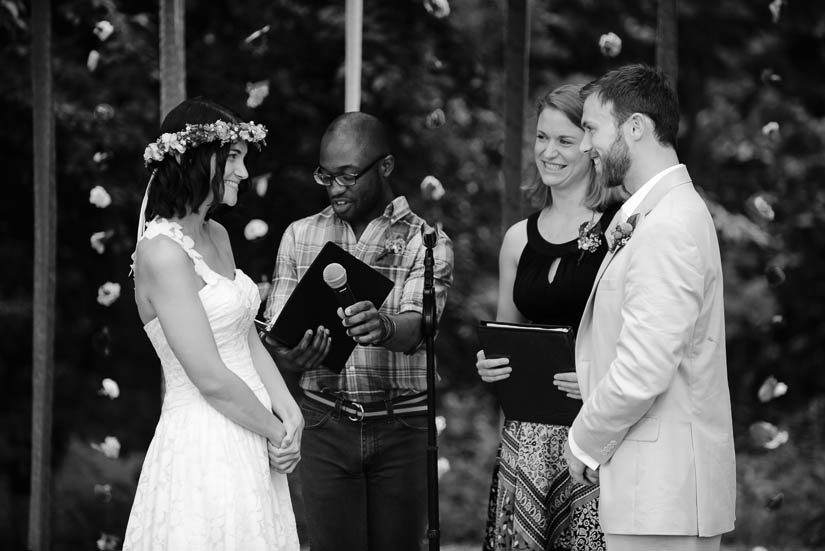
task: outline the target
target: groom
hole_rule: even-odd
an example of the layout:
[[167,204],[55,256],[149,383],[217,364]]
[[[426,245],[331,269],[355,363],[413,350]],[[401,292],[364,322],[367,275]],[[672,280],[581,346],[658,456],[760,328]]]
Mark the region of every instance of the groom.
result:
[[647,66],[633,65],[613,70],[584,88],[582,151],[591,155],[598,173],[613,186],[623,185],[631,195],[606,231],[610,250],[600,268],[582,318],[576,348],[576,366],[584,404],[570,430],[565,456],[573,479],[581,483],[600,482],[600,519],[609,551],[642,550],[719,550],[721,534],[734,529],[735,467],[730,403],[726,367],[722,272],[717,238],[710,214],[674,150],[679,117],[677,98],[661,73]]

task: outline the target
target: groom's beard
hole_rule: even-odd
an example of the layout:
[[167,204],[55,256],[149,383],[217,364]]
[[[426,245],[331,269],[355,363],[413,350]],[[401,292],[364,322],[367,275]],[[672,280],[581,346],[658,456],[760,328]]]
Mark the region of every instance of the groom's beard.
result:
[[620,132],[608,151],[606,156],[602,160],[602,172],[601,176],[606,187],[612,188],[624,185],[624,179],[631,165],[628,146],[624,140],[623,134],[620,130]]

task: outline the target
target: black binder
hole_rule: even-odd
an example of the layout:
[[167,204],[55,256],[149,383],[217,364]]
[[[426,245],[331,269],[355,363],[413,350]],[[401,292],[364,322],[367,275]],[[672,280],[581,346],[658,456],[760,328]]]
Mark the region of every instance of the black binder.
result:
[[495,391],[507,419],[569,426],[575,418],[582,404],[581,400],[570,398],[553,384],[554,373],[575,371],[573,327],[488,321],[480,321],[477,331],[479,340],[487,358],[509,357],[512,370],[507,379],[493,383]]
[[395,285],[391,280],[332,242],[327,242],[299,282],[287,301],[267,336],[291,348],[299,343],[307,329],[316,330],[320,324],[330,330],[331,343],[330,350],[323,363],[325,367],[337,374],[341,371],[356,345],[355,341],[347,334],[336,312],[339,306],[333,291],[323,280],[323,270],[330,263],[342,264],[347,273],[348,285],[352,291],[356,301],[369,300],[379,309]]

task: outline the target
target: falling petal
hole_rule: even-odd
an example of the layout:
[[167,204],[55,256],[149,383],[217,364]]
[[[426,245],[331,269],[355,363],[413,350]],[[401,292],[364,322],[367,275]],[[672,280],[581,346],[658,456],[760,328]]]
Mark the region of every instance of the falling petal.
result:
[[111,203],[111,198],[107,191],[103,187],[98,185],[91,189],[89,198],[89,202],[99,208],[104,208],[108,207]]
[[613,32],[609,32],[609,33],[601,35],[599,42],[599,47],[602,54],[607,57],[616,57],[621,52],[622,44],[621,38]]
[[101,103],[96,106],[94,112],[94,118],[105,121],[113,118],[115,114],[114,108],[109,104],[105,103]]
[[444,474],[450,471],[450,461],[446,458],[442,457],[437,459],[437,471],[439,480]]
[[446,17],[450,14],[451,10],[448,0],[424,0],[424,6],[427,12],[437,18],[442,18]]
[[437,108],[427,115],[425,122],[425,126],[429,129],[435,129],[440,127],[445,124],[446,120],[446,116],[444,112],[441,108]]
[[111,399],[115,399],[119,397],[120,393],[119,385],[113,380],[109,378],[104,378],[102,381],[102,388],[97,392],[100,394],[106,396]]
[[787,431],[781,430],[774,425],[764,421],[759,421],[751,424],[749,428],[749,433],[752,441],[756,446],[768,449],[775,449],[788,441],[788,435]]
[[244,39],[244,43],[248,44],[252,42],[270,31],[270,25],[268,24],[263,27],[255,31],[249,35]]
[[765,275],[769,285],[774,286],[778,286],[785,282],[786,278],[785,273],[781,266],[775,265],[769,265],[765,271]]
[[770,511],[778,510],[782,505],[784,501],[784,492],[779,492],[772,496],[766,501],[765,508]]
[[775,212],[770,204],[763,195],[756,194],[752,200],[752,205],[756,212],[760,217],[769,221],[773,221],[775,217]]
[[441,434],[446,428],[447,424],[446,422],[446,418],[443,416],[436,416],[435,421],[436,428],[437,434]]
[[261,105],[264,100],[269,94],[269,83],[266,79],[262,81],[247,83],[246,88],[247,93],[249,94],[247,100],[246,105],[251,108],[255,108]]
[[99,164],[105,161],[110,157],[109,153],[105,152],[97,151],[93,156],[93,162]]
[[425,200],[429,200],[438,201],[443,198],[446,192],[441,182],[435,177],[431,175],[427,175],[421,182],[420,187],[422,195]]
[[113,459],[117,459],[119,456],[121,445],[118,439],[113,436],[107,436],[102,443],[95,443],[91,444],[92,448],[104,454],[108,458]]
[[105,533],[101,533],[100,537],[97,541],[97,546],[99,551],[115,551],[119,548],[121,539],[115,535]]
[[775,121],[771,121],[766,124],[762,127],[761,131],[764,136],[771,137],[777,137],[779,132],[779,124]]
[[108,39],[114,31],[114,27],[109,21],[103,20],[97,23],[94,28],[93,31],[97,38],[102,42]]
[[776,398],[780,397],[786,394],[788,388],[786,384],[778,381],[774,376],[769,376],[760,387],[758,394],[759,400],[764,403]]
[[91,50],[88,55],[87,60],[87,67],[90,72],[94,72],[98,65],[100,58],[100,53],[96,50]]
[[114,303],[119,297],[121,292],[121,288],[120,284],[112,282],[107,282],[99,287],[98,292],[97,302],[102,305],[107,307]]
[[111,501],[112,497],[112,488],[110,484],[95,484],[94,489],[94,495],[98,498],[107,503]]
[[772,69],[764,69],[761,74],[761,79],[764,84],[777,84],[782,81],[782,77],[778,74],[774,73]]
[[782,7],[783,9],[786,0],[773,0],[769,5],[769,9],[771,13],[773,23],[778,23],[780,18]]
[[258,219],[252,219],[247,224],[244,230],[244,237],[250,241],[263,237],[268,233],[268,225],[265,221]]
[[261,175],[257,176],[252,179],[252,186],[255,190],[256,194],[260,197],[264,197],[268,191],[269,181],[270,176],[271,178],[271,173],[266,173]]

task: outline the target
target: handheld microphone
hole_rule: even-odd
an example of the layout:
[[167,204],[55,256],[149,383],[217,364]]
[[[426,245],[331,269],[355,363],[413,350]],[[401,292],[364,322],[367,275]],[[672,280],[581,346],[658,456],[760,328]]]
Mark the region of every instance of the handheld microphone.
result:
[[344,309],[352,305],[356,302],[353,294],[347,283],[347,274],[345,269],[340,263],[330,263],[323,269],[323,278],[325,282],[333,291],[340,306]]

